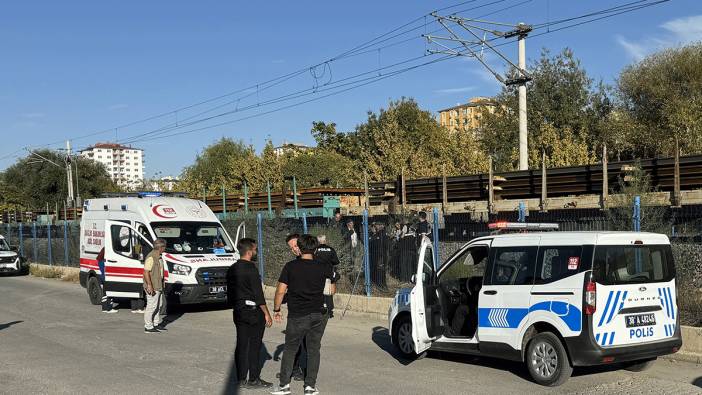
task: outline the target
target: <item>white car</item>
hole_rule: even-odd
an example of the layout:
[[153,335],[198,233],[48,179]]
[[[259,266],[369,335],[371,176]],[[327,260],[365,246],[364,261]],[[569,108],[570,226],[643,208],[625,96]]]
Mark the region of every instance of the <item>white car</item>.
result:
[[470,241],[438,268],[434,264],[431,241],[425,237],[422,243],[413,288],[398,290],[389,312],[389,327],[393,343],[406,358],[431,350],[488,356],[524,362],[535,382],[553,387],[564,383],[571,375],[573,367],[622,363],[631,371],[645,370],[658,356],[677,352],[682,345],[676,300],[675,269],[668,237],[660,234],[625,232],[551,232],[511,234],[481,237]]
[[25,258],[20,255],[15,247],[10,247],[4,237],[0,235],[0,273],[27,274],[29,270],[29,265],[26,264]]

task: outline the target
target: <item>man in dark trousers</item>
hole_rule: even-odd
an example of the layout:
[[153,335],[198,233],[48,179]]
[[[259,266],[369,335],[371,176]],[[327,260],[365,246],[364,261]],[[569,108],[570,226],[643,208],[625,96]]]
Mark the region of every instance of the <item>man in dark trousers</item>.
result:
[[[303,381],[305,374],[307,356],[306,353],[306,343],[304,338],[295,357],[292,377],[296,381]],[[297,233],[293,233],[286,236],[286,243],[293,255],[298,258],[302,255],[297,244],[298,238],[301,236]],[[287,303],[287,298],[284,298],[283,304]]]
[[[324,308],[324,298],[325,286],[333,277],[331,267],[314,260],[314,253],[318,246],[318,242],[313,236],[305,234],[299,237],[297,244],[302,254],[300,258],[287,263],[282,270],[277,286],[274,303],[274,319],[278,322],[282,322],[281,308],[283,297],[288,293],[288,320],[285,332],[285,343],[280,375],[280,386],[271,394],[278,395],[286,395],[291,393],[290,384],[295,355],[303,338],[306,338],[308,359],[307,369],[304,386],[304,395],[314,395],[319,393],[316,387],[316,381],[320,363],[320,354],[321,340],[327,323],[328,317]],[[336,286],[330,283],[328,293],[333,294]]]
[[227,282],[228,300],[233,309],[233,318],[236,328],[236,340],[235,361],[239,386],[243,388],[256,389],[272,387],[272,383],[260,379],[261,364],[260,359],[260,351],[265,328],[272,326],[272,320],[266,305],[261,281],[258,270],[254,262],[257,254],[257,245],[255,240],[248,238],[238,240],[237,247],[241,258],[229,268],[227,275]]
[[[336,283],[338,276],[336,269],[340,262],[336,252],[334,248],[326,244],[326,235],[318,235],[317,238],[319,244],[314,255],[314,259],[325,265],[331,266],[334,278],[331,279],[331,283]],[[327,309],[329,319],[333,317],[334,302],[333,295],[325,295],[325,306]]]

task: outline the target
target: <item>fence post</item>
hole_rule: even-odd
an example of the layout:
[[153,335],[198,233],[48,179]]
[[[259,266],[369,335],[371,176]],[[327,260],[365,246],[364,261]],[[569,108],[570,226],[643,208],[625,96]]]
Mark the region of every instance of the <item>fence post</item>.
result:
[[297,191],[296,178],[294,175],[292,180],[293,190],[294,208],[295,214],[295,218],[299,218],[298,209],[298,202]]
[[18,236],[19,242],[19,250],[20,256],[24,256],[23,236],[23,224],[21,221],[19,224],[19,232]]
[[64,219],[63,227],[64,233],[64,265],[68,266],[69,265],[68,260],[69,260],[68,239],[67,221],[68,220]]
[[526,222],[526,207],[524,202],[519,202],[519,213],[518,222]]
[[303,233],[306,234],[308,233],[308,228],[306,212],[305,213],[303,210],[302,215]]
[[37,235],[37,231],[36,222],[35,220],[32,224],[32,234],[33,254],[33,263],[37,263],[37,257],[38,253],[37,248],[37,239],[36,241]]
[[262,228],[263,224],[263,220],[262,215],[259,211],[257,214],[257,235],[258,241],[257,239],[258,245],[257,249],[258,251],[258,260],[260,277],[262,282],[264,282],[264,274],[265,264],[264,257],[263,234],[263,230]]
[[268,210],[268,214],[269,218],[272,218],[273,214],[272,209],[271,194],[271,190],[270,181],[267,181],[267,198]]
[[223,211],[223,215],[226,220],[227,216],[226,197],[226,190],[224,185],[223,184],[221,188],[222,194],[222,201]]
[[440,249],[439,234],[439,210],[435,207],[433,210],[433,219],[434,225],[432,229],[433,246],[434,260],[434,266],[435,270],[438,270],[440,266],[440,254],[439,247]]
[[641,225],[640,196],[635,196],[634,198],[633,217],[633,229],[636,233],[641,231]]
[[369,233],[368,214],[368,210],[364,210],[363,213],[363,258],[365,282],[366,294],[369,298],[371,295],[371,289],[369,259]]
[[50,221],[47,225],[47,249],[48,263],[51,267],[52,263],[52,255],[51,234],[51,223]]
[[248,204],[248,186],[246,181],[245,179],[243,184],[244,194],[244,205],[245,213],[247,216],[249,211]]

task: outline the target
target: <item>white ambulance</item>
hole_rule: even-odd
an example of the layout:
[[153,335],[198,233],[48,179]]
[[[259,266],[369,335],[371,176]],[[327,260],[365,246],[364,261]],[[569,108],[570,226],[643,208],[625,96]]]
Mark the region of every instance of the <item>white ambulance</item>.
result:
[[[232,240],[218,219],[205,203],[176,195],[169,196],[159,193],[139,193],[107,198],[85,200],[81,222],[80,251],[80,284],[87,289],[90,300],[93,304],[99,304],[103,294],[116,298],[134,299],[143,297],[143,263],[146,256],[152,249],[152,243],[157,238],[163,238],[168,245],[163,255],[166,297],[170,303],[184,304],[226,301],[226,274],[228,267],[239,258],[235,242],[244,231],[242,223],[237,230],[236,238]],[[97,260],[98,255],[104,247],[104,279]]]
[[677,352],[682,344],[676,300],[675,269],[668,237],[660,234],[625,232],[552,232],[497,235],[476,238],[461,248],[439,268],[435,266],[432,242],[425,238],[422,243],[413,288],[398,290],[389,312],[389,327],[393,343],[406,358],[431,350],[487,356],[525,362],[532,377],[539,385],[558,386],[568,379],[574,366],[583,366],[618,363],[633,371],[645,370],[658,356]]

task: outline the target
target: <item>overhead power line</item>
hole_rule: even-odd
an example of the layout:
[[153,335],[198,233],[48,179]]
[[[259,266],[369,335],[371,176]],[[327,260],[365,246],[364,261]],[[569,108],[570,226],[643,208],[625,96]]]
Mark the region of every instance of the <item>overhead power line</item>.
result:
[[[114,127],[74,137],[75,140],[112,132],[169,116],[174,116],[176,120],[154,129],[126,137],[123,142],[134,142],[155,140],[157,136],[166,137],[177,135],[176,130],[183,129],[194,125],[237,113],[331,91],[335,89],[340,90],[322,96],[234,120],[230,123],[279,111],[370,84],[400,74],[389,69],[416,60],[422,57],[412,58],[383,67],[379,67],[341,79],[320,81],[315,75],[322,68],[331,75],[333,62],[353,57],[380,51],[387,48],[404,44],[416,40],[423,40],[423,34],[432,34],[442,29],[430,30],[426,28],[434,22],[427,24],[425,18],[429,13],[410,21],[326,60],[262,82],[189,105]],[[671,0],[639,0],[581,15],[534,25],[534,30],[549,29],[529,36],[536,37],[667,2]],[[313,88],[298,90],[269,99],[240,106],[244,101],[285,83],[309,73],[313,77]],[[475,5],[478,0],[460,2],[436,11],[456,10],[450,15],[457,15],[478,9],[505,3],[508,0],[497,0]],[[481,18],[521,6],[534,0],[525,0],[510,4],[475,18]],[[182,113],[207,104],[214,104],[213,106],[181,118]],[[363,77],[372,72],[376,72],[380,69],[386,70],[387,74],[383,74],[377,78]],[[228,106],[237,106],[234,110],[225,111],[214,115],[206,115]],[[435,62],[424,62],[418,65],[410,66],[412,70],[432,64]],[[220,126],[220,123],[199,128],[198,131]],[[510,40],[492,45],[495,47],[510,44]],[[1,160],[23,151],[19,149],[5,156]],[[62,143],[63,140],[40,146],[49,146]],[[219,104],[224,98],[229,100]]]

